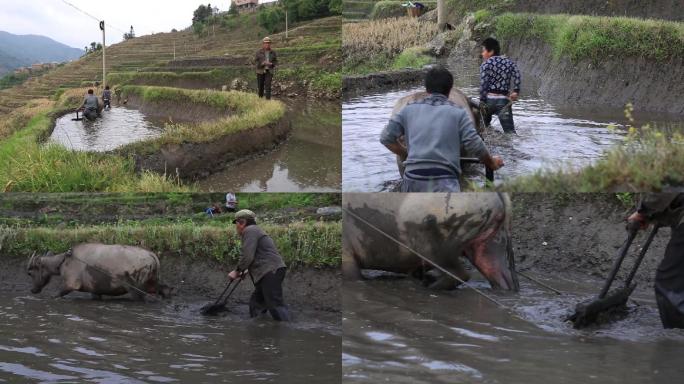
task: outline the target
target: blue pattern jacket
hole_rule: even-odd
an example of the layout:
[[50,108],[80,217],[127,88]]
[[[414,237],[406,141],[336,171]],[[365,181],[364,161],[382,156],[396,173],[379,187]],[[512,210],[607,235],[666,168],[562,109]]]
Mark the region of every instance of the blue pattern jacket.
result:
[[487,93],[494,93],[508,95],[510,89],[511,79],[513,82],[513,91],[519,94],[521,83],[521,75],[515,63],[507,57],[501,56],[492,56],[480,66],[480,101],[487,102]]

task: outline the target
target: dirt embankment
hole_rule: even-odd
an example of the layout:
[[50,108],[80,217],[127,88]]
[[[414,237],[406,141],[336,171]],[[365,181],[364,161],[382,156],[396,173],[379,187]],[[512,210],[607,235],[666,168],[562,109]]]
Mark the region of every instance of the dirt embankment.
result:
[[575,62],[566,57],[554,59],[551,45],[539,40],[515,38],[504,43],[503,52],[516,62],[523,74],[523,92],[527,93],[524,83],[526,79],[535,79],[539,81],[538,92],[541,97],[551,102],[565,106],[573,106],[598,110],[604,107],[615,108],[622,108],[631,101],[636,111],[646,111],[681,115],[684,114],[684,103],[674,102],[676,95],[684,94],[684,59],[671,59],[659,62],[643,58],[629,57],[601,58],[596,63],[592,60],[585,59]]
[[[264,126],[243,130],[228,134],[210,142],[202,143],[185,142],[180,144],[163,144],[159,151],[154,153],[133,153],[137,170],[149,170],[163,174],[176,175],[185,180],[195,180],[204,178],[223,169],[228,162],[255,155],[273,149],[287,138],[292,126],[290,122],[282,119]],[[213,109],[207,105],[194,104],[171,108],[172,102],[154,103],[142,102],[142,99],[131,95],[128,100],[129,105],[138,108],[149,116],[168,118],[174,121],[183,121],[202,122],[222,118],[230,115],[231,111]],[[130,148],[126,147],[115,152],[126,155],[130,153]]]
[[620,16],[663,19],[667,20],[680,21],[684,20],[684,8],[681,0],[651,0],[647,1],[639,0],[606,0],[602,1],[592,0],[517,0],[513,7],[515,11],[521,12],[544,13],[561,13],[606,16]]
[[[620,203],[614,194],[513,194],[514,216],[512,225],[514,248],[519,270],[531,269],[543,273],[547,272],[555,276],[565,273],[581,273],[605,278],[610,270],[618,250],[626,238],[625,219],[632,211]],[[635,279],[642,288],[652,286],[657,266],[663,256],[671,232],[671,228],[661,228],[649,249]],[[650,228],[646,231],[641,231],[633,243],[621,270],[618,276],[620,280],[625,278],[648,235]]]
[[427,70],[425,69],[406,69],[404,70],[392,71],[368,74],[367,75],[345,76],[343,79],[343,88],[342,90],[344,98],[352,97],[356,95],[366,93],[370,91],[378,91],[396,87],[417,84],[423,81]]
[[[162,268],[161,275],[163,282],[177,288],[176,297],[181,299],[210,301],[215,299],[225,287],[230,266],[189,255],[166,254],[160,256]],[[341,312],[341,273],[339,268],[313,268],[296,267],[288,270],[283,286],[285,299],[290,307],[337,312]],[[31,283],[30,277],[26,273],[26,257],[1,255],[0,260],[0,290],[30,293]],[[231,303],[247,304],[254,287],[250,280],[244,280],[231,297]],[[61,278],[55,276],[49,285],[40,295],[56,295]]]

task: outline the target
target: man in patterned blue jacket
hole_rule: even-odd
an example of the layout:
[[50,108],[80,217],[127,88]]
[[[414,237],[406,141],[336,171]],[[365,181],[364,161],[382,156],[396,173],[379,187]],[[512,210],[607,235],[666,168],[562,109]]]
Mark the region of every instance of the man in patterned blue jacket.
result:
[[[521,78],[520,72],[514,62],[505,56],[500,56],[500,46],[498,41],[493,38],[486,38],[482,44],[482,53],[483,63],[480,67],[480,106],[482,111],[486,126],[490,125],[493,113],[497,115],[505,133],[515,133],[512,111],[512,102],[517,101],[520,90]],[[511,81],[513,84],[511,92]]]

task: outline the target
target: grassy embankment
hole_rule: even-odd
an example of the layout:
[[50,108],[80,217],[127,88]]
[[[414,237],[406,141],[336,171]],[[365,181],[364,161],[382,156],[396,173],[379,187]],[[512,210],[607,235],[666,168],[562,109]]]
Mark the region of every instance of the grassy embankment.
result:
[[659,20],[648,20],[619,17],[603,17],[568,15],[544,15],[521,13],[505,13],[492,18],[496,36],[504,41],[515,38],[539,39],[552,46],[555,58],[568,57],[573,60],[589,59],[594,61],[619,60],[623,57],[639,57],[649,60],[662,61],[684,58],[684,23]]
[[[231,225],[233,214],[221,214],[211,217],[204,212],[206,208],[216,204],[223,206],[226,196],[221,193],[57,193],[17,193],[3,195],[0,201],[0,225],[16,227],[77,227],[86,224],[103,224],[135,222],[141,225],[167,223],[181,223],[190,222],[217,225]],[[341,195],[334,193],[238,193],[239,208],[250,209],[257,213],[259,222],[280,223],[302,221],[317,218],[316,208],[326,206],[341,206]],[[325,219],[336,219],[331,216]]]
[[347,75],[364,74],[392,69],[419,68],[432,61],[423,47],[437,34],[437,24],[432,22],[421,22],[414,18],[404,17],[345,24],[343,26],[343,34],[342,49],[345,57],[342,72]]
[[[11,114],[8,119],[0,123],[0,145],[0,183],[6,191],[72,192],[77,191],[108,191],[113,192],[136,191],[146,192],[157,191],[189,191],[191,187],[181,185],[179,181],[149,172],[136,173],[133,159],[127,156],[71,151],[57,144],[44,144],[57,116],[78,106],[85,88],[58,92],[55,100],[41,100],[19,109]],[[159,87],[127,86],[124,92],[137,94],[146,102],[172,101],[182,103],[203,103],[221,109],[230,109],[238,112],[228,117],[213,121],[195,124],[168,124],[161,137],[145,142],[131,144],[129,149],[140,152],[156,150],[164,144],[186,142],[205,142],[236,131],[265,125],[282,117],[284,113],[284,107],[281,102],[261,100],[254,95],[235,92],[206,91]]]
[[211,121],[196,123],[182,123],[166,124],[164,131],[159,138],[136,143],[127,146],[146,151],[156,150],[164,144],[179,144],[184,142],[201,143],[210,141],[235,132],[263,126],[278,121],[285,114],[285,107],[283,103],[275,100],[260,99],[257,95],[234,91],[225,92],[206,90],[192,90],[177,88],[150,86],[137,86],[131,85],[122,87],[123,98],[134,95],[140,98],[143,103],[150,104],[169,102],[180,105],[202,104],[218,111],[232,111],[230,115]]
[[[156,218],[141,220],[123,220],[110,224],[83,225],[79,223],[64,225],[47,224],[41,220],[17,222],[0,227],[0,247],[7,256],[28,256],[34,251],[43,252],[47,250],[61,252],[80,242],[100,242],[112,244],[141,245],[161,255],[177,255],[195,258],[209,258],[234,263],[240,255],[240,241],[231,223],[232,215],[228,214],[209,218],[206,214],[192,215],[189,211],[187,216],[180,214],[174,217],[161,215]],[[261,225],[273,238],[289,266],[339,267],[341,249],[341,225],[340,221],[318,222],[311,219],[279,225],[268,223]],[[313,203],[339,203],[339,194],[239,194],[240,207],[253,209],[259,218],[268,216],[269,212],[283,208],[301,208]],[[95,203],[85,200],[86,196],[74,197],[82,204],[137,204],[144,198],[149,206],[173,202],[174,206],[183,205],[192,210],[193,205],[201,202],[207,196],[176,194],[166,195],[155,194],[150,196],[116,195],[104,195],[94,198]],[[45,197],[48,204],[52,197]],[[5,200],[4,205],[13,203]],[[22,204],[15,199],[14,204]]]

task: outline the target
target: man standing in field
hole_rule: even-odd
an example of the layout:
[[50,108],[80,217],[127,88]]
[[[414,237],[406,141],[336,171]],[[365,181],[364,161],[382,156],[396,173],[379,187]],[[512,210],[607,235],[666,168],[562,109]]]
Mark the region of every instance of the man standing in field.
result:
[[[482,44],[482,54],[483,62],[480,67],[480,108],[483,114],[484,120],[486,126],[490,125],[493,114],[497,115],[505,133],[515,133],[512,110],[512,103],[518,100],[521,83],[521,77],[520,72],[514,62],[505,56],[500,56],[500,44],[495,38],[486,38]],[[511,81],[513,85],[511,92]]]
[[666,248],[664,256],[656,271],[655,284],[655,292],[661,320],[664,328],[684,328],[684,193],[662,193],[658,194],[648,194],[642,199],[636,212],[629,217],[628,221],[640,223],[643,230],[650,223],[656,223],[661,226],[671,226],[671,238]]
[[258,95],[261,99],[264,95],[267,100],[271,100],[271,87],[274,69],[277,64],[277,56],[275,51],[271,49],[271,40],[269,37],[265,37],[262,42],[262,48],[256,52],[255,60],[258,86]]
[[[460,192],[459,178],[461,173],[460,161],[462,148],[479,159],[491,169],[496,170],[503,166],[503,160],[499,157],[490,155],[484,143],[475,128],[472,119],[466,110],[448,100],[453,84],[453,77],[447,69],[437,65],[428,71],[425,81],[426,90],[430,95],[424,99],[409,103],[397,114],[393,116],[381,134],[380,142],[404,161],[405,169],[400,188],[400,192]],[[406,148],[399,141],[401,136],[405,138]]]
[[241,239],[241,248],[242,254],[237,268],[229,273],[229,279],[235,279],[248,273],[255,285],[255,290],[250,298],[249,309],[252,318],[268,311],[275,321],[290,321],[289,313],[284,301],[282,290],[282,284],[286,271],[286,266],[273,241],[261,228],[256,225],[256,217],[254,212],[245,209],[237,212],[233,222],[236,226],[236,230]]

